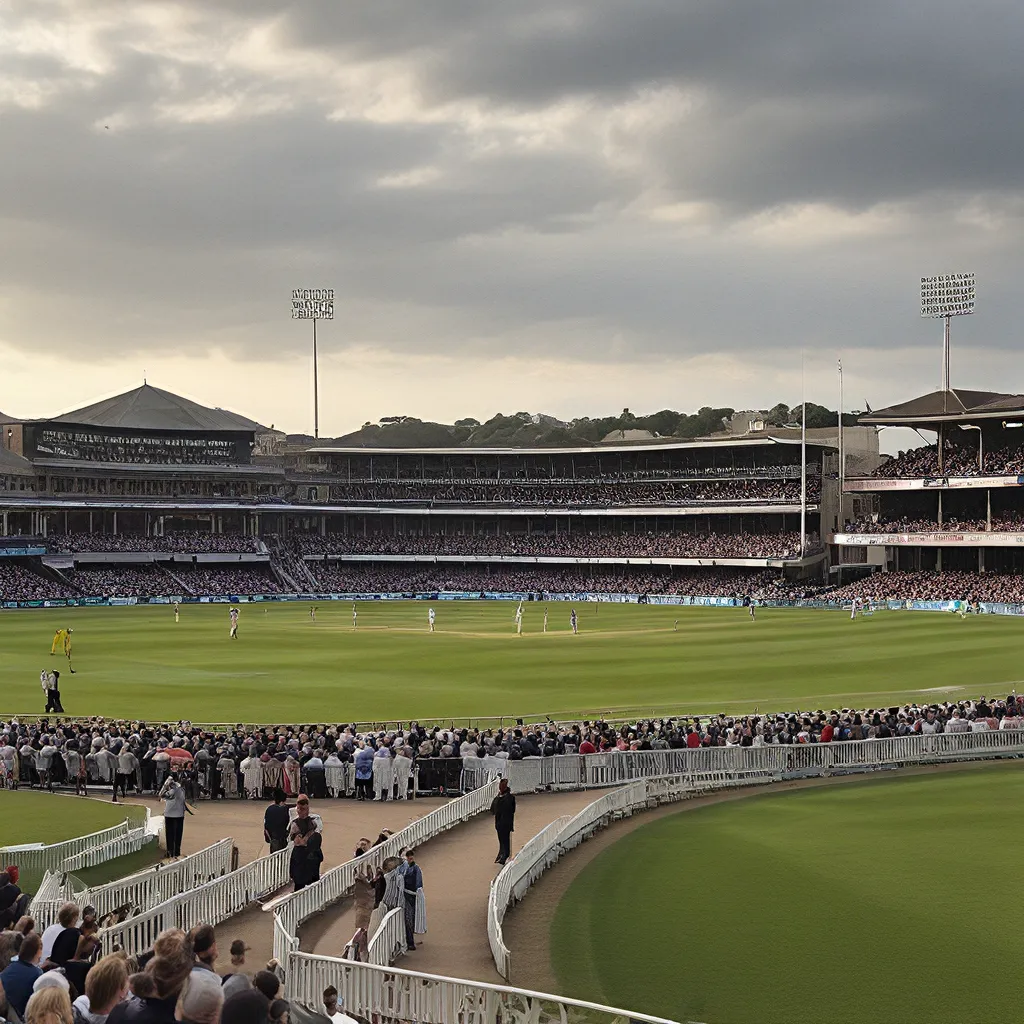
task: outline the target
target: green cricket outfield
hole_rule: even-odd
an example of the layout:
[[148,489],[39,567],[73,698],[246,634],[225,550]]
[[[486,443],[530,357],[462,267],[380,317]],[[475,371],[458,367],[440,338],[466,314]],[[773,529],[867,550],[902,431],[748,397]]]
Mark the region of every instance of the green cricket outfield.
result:
[[742,1024],[955,1024],[966,1020],[1009,1021],[1020,1018],[1017,991],[1002,978],[1020,949],[1013,921],[1024,908],[1024,897],[1014,883],[1024,826],[1014,810],[1024,798],[1024,768],[1015,763],[924,775],[888,777],[786,793],[762,794],[684,811],[643,826],[610,845],[579,873],[558,905],[551,931],[551,953],[561,993],[677,1020]]
[[[524,636],[516,636],[512,602],[436,602],[437,632],[427,631],[427,602],[360,602],[356,629],[349,603],[321,603],[312,622],[307,603],[242,604],[238,640],[230,640],[227,605],[185,605],[177,624],[170,606],[0,611],[0,714],[43,712],[40,670],[60,667],[64,708],[69,714],[205,722],[387,721],[628,712],[700,713],[889,704],[902,699],[1008,692],[1018,684],[1024,621],[1007,617],[960,618],[942,613],[883,612],[853,622],[841,611],[760,608],[754,623],[745,609],[600,604],[579,604],[580,635],[570,633],[568,604],[550,604],[548,633],[541,630],[545,605],[524,605]],[[49,655],[53,632],[60,626],[73,627],[73,676],[62,656]]]

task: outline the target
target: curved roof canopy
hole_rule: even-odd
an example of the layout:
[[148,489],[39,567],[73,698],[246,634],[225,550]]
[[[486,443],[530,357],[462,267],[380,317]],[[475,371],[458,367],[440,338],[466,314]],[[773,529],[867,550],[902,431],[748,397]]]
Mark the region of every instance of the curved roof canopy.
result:
[[268,429],[253,420],[223,409],[206,407],[176,394],[145,384],[135,389],[59,416],[48,422],[86,425],[98,427],[150,430],[264,432]]

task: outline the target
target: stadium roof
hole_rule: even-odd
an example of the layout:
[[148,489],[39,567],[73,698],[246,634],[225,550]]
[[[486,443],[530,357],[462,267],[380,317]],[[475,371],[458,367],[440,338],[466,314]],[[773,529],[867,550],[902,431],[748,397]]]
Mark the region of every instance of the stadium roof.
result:
[[957,389],[941,390],[861,416],[859,422],[865,425],[924,425],[978,419],[1002,419],[1008,417],[1024,417],[1024,395]]
[[0,473],[20,475],[36,475],[31,462],[22,456],[3,448],[0,448]]
[[[305,449],[306,454],[361,455],[447,455],[464,457],[506,455],[533,455],[540,456],[563,455],[605,455],[611,453],[655,452],[670,449],[696,449],[714,447],[791,446],[800,444],[799,436],[790,439],[766,436],[741,436],[724,435],[720,438],[708,438],[692,441],[663,440],[637,444],[615,445],[602,444],[584,447],[567,447],[503,448],[458,446],[422,448],[418,447],[396,448],[312,446]],[[832,442],[808,439],[808,443],[823,447],[836,447]]]
[[49,421],[112,428],[152,430],[265,432],[267,428],[250,419],[226,410],[206,407],[180,396],[144,383],[138,388],[64,414]]

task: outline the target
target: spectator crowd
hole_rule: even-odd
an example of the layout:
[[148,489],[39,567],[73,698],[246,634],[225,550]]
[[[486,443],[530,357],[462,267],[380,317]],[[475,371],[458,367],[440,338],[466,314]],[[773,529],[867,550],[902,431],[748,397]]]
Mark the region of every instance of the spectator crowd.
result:
[[[332,500],[366,502],[409,502],[421,504],[458,504],[519,505],[551,507],[594,506],[598,507],[633,505],[643,506],[703,503],[711,505],[736,502],[753,503],[792,504],[800,502],[801,486],[799,480],[743,478],[683,481],[653,479],[590,481],[469,481],[465,482],[409,480],[334,483],[330,490]],[[808,475],[808,502],[817,502],[820,496],[820,477]]]
[[954,571],[905,571],[901,570],[875,574],[861,580],[828,591],[822,595],[825,600],[849,602],[855,598],[877,602],[889,600],[908,601],[957,601],[1020,604],[1024,603],[1024,575],[1013,573]]
[[[435,533],[424,535],[377,532],[366,536],[355,534],[304,535],[296,541],[307,554],[391,554],[467,556],[589,557],[650,558],[794,558],[800,553],[800,533],[789,531],[770,533],[703,533],[678,530],[636,533],[602,533],[577,530],[563,533]],[[806,543],[809,553],[820,549],[820,539],[812,534]]]
[[84,533],[50,534],[44,542],[55,551],[79,553],[130,553],[135,552],[188,553],[261,553],[264,544],[257,538],[235,533],[215,533],[204,531],[177,531],[158,536],[141,533],[120,533],[116,534]]
[[[863,519],[847,523],[846,531],[850,533],[883,534],[926,533],[970,533],[985,532],[989,529],[985,518],[970,519],[953,516],[946,516],[941,526],[932,518],[907,517],[884,519]],[[991,532],[1024,532],[1024,512],[1002,512],[991,516]]]
[[1010,445],[983,452],[983,457],[980,463],[977,445],[947,445],[943,448],[943,468],[939,470],[937,445],[928,445],[900,452],[878,467],[873,475],[880,478],[913,479],[938,476],[969,477],[988,475],[1000,476],[1024,474],[1024,449],[1019,445]]

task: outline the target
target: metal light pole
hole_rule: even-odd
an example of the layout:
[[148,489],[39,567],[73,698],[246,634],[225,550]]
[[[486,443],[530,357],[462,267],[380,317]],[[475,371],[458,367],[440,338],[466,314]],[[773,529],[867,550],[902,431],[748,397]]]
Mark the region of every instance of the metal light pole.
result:
[[843,372],[841,359],[838,359],[838,368],[839,399],[838,414],[838,447],[839,467],[838,478],[839,490],[838,501],[839,505],[838,526],[841,531],[845,529],[844,500],[845,470],[844,427],[843,421],[844,403]]
[[983,434],[982,429],[979,425],[964,424],[960,424],[960,429],[964,431],[978,431],[978,466],[980,475],[984,475],[983,450]]
[[802,353],[801,359],[802,403],[801,428],[801,498],[800,521],[800,556],[802,560],[806,555],[806,505],[807,489],[806,456],[806,400],[804,354]]
[[312,320],[313,394],[314,416],[314,438],[319,439],[318,363],[316,320],[334,320],[334,288],[324,289],[292,289],[292,319]]
[[921,316],[925,318],[940,318],[944,319],[941,371],[941,388],[944,393],[951,389],[950,361],[950,317],[974,314],[975,305],[975,273],[962,273],[920,277],[921,301]]

